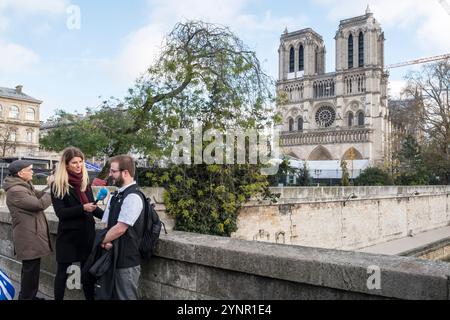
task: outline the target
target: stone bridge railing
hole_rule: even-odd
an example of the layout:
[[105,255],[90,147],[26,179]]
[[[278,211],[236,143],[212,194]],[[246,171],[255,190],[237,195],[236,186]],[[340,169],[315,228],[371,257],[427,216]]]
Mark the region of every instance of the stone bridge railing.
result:
[[[428,261],[407,257],[380,256],[369,254],[252,242],[233,239],[171,231],[167,236],[163,235],[157,247],[157,255],[149,262],[143,263],[140,284],[140,295],[142,299],[175,300],[181,299],[194,300],[209,299],[232,300],[267,300],[342,299],[433,299],[448,300],[450,284],[450,263]],[[19,281],[21,265],[14,257],[9,213],[3,209],[0,213],[0,266],[14,281]],[[40,288],[42,292],[52,297],[56,263],[53,255],[43,259]],[[57,221],[50,219],[51,241],[55,242],[55,233],[57,229]],[[81,299],[81,292],[77,290],[67,292],[66,299]]]

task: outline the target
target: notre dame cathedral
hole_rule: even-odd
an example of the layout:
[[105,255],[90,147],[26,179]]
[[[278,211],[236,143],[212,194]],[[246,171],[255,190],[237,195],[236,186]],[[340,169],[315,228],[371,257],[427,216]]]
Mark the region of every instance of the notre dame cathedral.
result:
[[391,133],[387,96],[388,76],[384,69],[384,33],[369,7],[364,15],[341,21],[335,37],[336,43],[336,71],[331,73],[326,73],[326,51],[323,37],[310,28],[292,32],[284,31],[279,49],[279,79],[276,90],[281,93],[278,109],[283,119],[281,142],[283,153],[296,159],[314,162],[319,161],[366,160],[369,166],[379,165],[390,159],[391,149],[390,137]]

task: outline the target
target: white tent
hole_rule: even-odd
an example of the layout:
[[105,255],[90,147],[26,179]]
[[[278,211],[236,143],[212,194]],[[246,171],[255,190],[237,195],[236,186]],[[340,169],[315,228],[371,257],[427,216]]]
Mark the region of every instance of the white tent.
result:
[[[331,161],[306,161],[306,164],[312,178],[317,179],[342,179],[342,174],[341,161],[337,160],[333,160]],[[347,168],[351,179],[357,178],[361,173],[364,170],[370,166],[369,160],[347,160]],[[290,166],[294,168],[303,168],[305,162],[296,160],[289,160]]]

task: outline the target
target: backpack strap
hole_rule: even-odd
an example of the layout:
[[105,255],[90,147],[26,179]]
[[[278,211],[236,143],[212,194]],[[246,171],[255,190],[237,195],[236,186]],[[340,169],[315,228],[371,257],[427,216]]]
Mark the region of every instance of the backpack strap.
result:
[[[132,185],[126,189],[122,192],[115,191],[112,195],[112,199],[114,199],[116,206],[118,201],[121,201],[120,206],[122,206],[124,200],[128,195],[132,194],[136,194],[140,197],[143,202],[143,211],[141,212],[141,216],[143,213],[145,218],[146,202],[147,202],[144,195],[143,194],[139,189],[137,185]],[[108,221],[108,228],[109,228],[117,224],[117,221],[120,213],[120,209],[115,216],[110,215]],[[136,229],[132,228],[130,229],[134,230]],[[140,218],[139,216],[138,220],[138,222]]]
[[147,198],[137,185],[133,187],[133,189],[128,192],[127,195],[132,194],[137,194],[141,199],[143,203],[143,209],[141,215],[143,214],[143,220],[142,229],[138,231],[139,233],[137,237],[142,238],[147,227],[148,223],[148,213],[149,211]]

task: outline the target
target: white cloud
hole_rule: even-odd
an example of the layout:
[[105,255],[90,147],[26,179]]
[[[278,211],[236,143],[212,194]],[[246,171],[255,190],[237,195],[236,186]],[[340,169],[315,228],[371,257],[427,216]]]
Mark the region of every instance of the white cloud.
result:
[[52,28],[50,24],[47,22],[45,22],[33,28],[32,33],[33,34],[39,36],[45,35],[49,33],[50,32]]
[[445,52],[450,50],[450,20],[450,16],[438,0],[394,0],[314,0],[314,2],[323,6],[328,12],[328,18],[334,21],[350,17],[364,14],[367,4],[369,4],[371,9],[374,13],[376,19],[381,23],[383,28],[388,28],[393,27],[406,29],[412,37],[414,37],[420,46],[425,49]]
[[287,16],[285,17],[277,17],[273,16],[271,11],[266,11],[263,17],[258,17],[254,15],[242,15],[238,16],[235,22],[239,29],[242,29],[256,31],[277,32],[280,34],[287,27],[292,30],[297,29],[303,28],[306,26],[304,24],[307,20],[307,18],[302,16],[296,17]]
[[0,15],[0,33],[6,30],[9,26],[9,19],[4,16]]
[[422,47],[428,48],[426,47],[429,46],[433,49],[439,50],[443,53],[450,53],[450,33],[448,32],[450,29],[450,14],[446,12],[443,8],[438,5],[434,5],[429,7],[430,13],[427,15],[425,24],[423,23],[417,33],[417,36]]
[[[23,17],[28,18],[29,16],[40,15],[52,16],[57,15],[61,15],[66,13],[66,8],[70,5],[70,0],[41,0],[37,1],[33,0],[0,0],[0,33],[5,31],[10,27],[10,22],[15,20],[16,17]],[[41,24],[36,28],[38,29],[37,33],[42,34],[49,29],[49,24]]]
[[[146,70],[154,60],[155,56],[159,53],[161,44],[165,35],[169,32],[178,21],[197,20],[229,26],[233,31],[242,33],[248,38],[252,38],[256,42],[258,38],[264,37],[267,33],[274,32],[279,36],[286,26],[296,26],[301,27],[306,18],[301,16],[292,16],[280,17],[274,16],[269,10],[260,16],[245,13],[246,7],[251,4],[257,4],[260,0],[187,0],[183,1],[175,0],[148,0],[149,24],[129,34],[124,40],[118,56],[111,62],[115,67],[116,74],[120,75],[125,82],[133,81],[138,75]],[[279,45],[275,42],[274,47]]]
[[[0,72],[10,72],[12,73],[29,71],[39,63],[39,55],[32,50],[20,44],[16,43],[7,39],[6,35],[2,35],[5,31],[12,28],[10,25],[14,22],[16,18],[27,18],[33,16],[53,16],[66,14],[66,7],[70,4],[70,0],[0,0]],[[35,35],[42,35],[47,33],[51,28],[50,24],[45,21],[41,22],[30,32]]]
[[407,81],[400,81],[402,80],[397,81],[391,80],[388,85],[389,95],[394,99],[400,99],[402,90],[407,86]]
[[151,9],[150,16],[152,20],[156,20],[160,22],[169,22],[178,21],[186,19],[200,19],[204,21],[217,23],[228,24],[238,17],[246,5],[255,1],[253,0],[218,0],[214,1],[204,0],[187,0],[183,1],[175,0],[149,0],[148,3]]
[[149,67],[160,50],[165,30],[163,26],[155,24],[151,24],[129,34],[124,41],[123,47],[119,54],[112,63],[113,69],[112,69],[119,77],[123,81],[129,83],[136,79],[137,76],[144,72]]
[[20,45],[14,43],[10,43],[4,42],[0,40],[0,73],[7,72],[25,72],[29,70],[39,59],[38,55],[31,50]]
[[38,0],[40,1],[32,0],[0,0],[0,11],[9,9],[13,11],[14,13],[22,15],[31,14],[61,14],[65,12],[66,8],[70,2],[69,0]]

